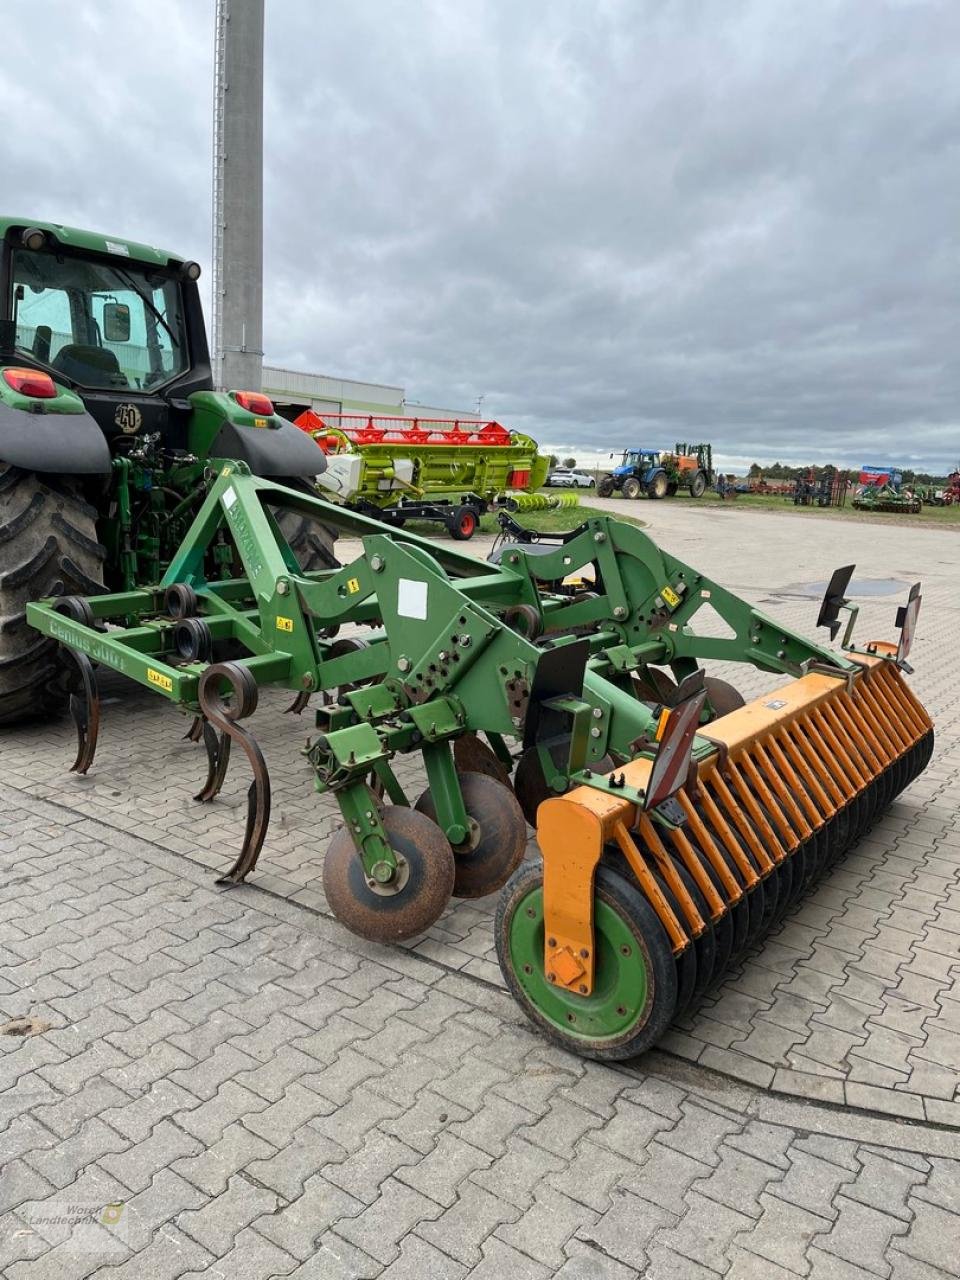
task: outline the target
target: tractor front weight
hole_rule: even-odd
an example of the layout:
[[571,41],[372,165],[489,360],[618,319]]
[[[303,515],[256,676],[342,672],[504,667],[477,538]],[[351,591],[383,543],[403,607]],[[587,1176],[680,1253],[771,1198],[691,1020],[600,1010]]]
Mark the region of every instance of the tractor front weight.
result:
[[[620,1058],[641,1051],[829,866],[928,762],[932,724],[902,679],[920,600],[918,586],[898,618],[900,644],[833,650],[796,634],[664,551],[634,526],[599,516],[552,540],[505,542],[485,562],[251,474],[243,463],[223,462],[211,473],[206,496],[161,582],[110,595],[54,598],[27,605],[29,623],[61,644],[70,660],[80,773],[92,766],[101,721],[95,668],[110,667],[174,702],[195,719],[187,736],[206,745],[208,775],[195,798],[211,803],[223,785],[233,749],[243,752],[252,773],[244,844],[223,883],[239,883],[253,870],[267,834],[271,789],[264,757],[249,726],[263,686],[278,685],[295,695],[288,709],[299,714],[315,696],[316,730],[305,752],[318,791],[334,795],[344,819],[324,858],[323,885],[331,911],[348,927],[374,941],[402,941],[431,927],[453,896],[475,897],[501,889],[495,938],[506,983],[544,1033],[583,1054]],[[362,540],[362,555],[344,567],[302,572],[280,528],[287,512]],[[742,663],[788,681],[752,703],[700,665],[713,660]],[[852,567],[832,578],[818,620],[836,634]],[[420,797],[408,797],[393,766],[410,752],[421,755],[427,785]],[[526,818],[536,829],[543,861],[525,861]],[[719,614],[724,634],[704,620]]]

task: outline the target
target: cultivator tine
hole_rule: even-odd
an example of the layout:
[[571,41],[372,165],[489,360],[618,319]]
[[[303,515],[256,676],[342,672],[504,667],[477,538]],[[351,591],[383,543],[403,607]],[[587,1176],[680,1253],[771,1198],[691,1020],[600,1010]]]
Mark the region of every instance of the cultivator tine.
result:
[[84,654],[67,646],[62,646],[62,652],[76,667],[75,677],[71,682],[69,705],[77,732],[77,755],[70,771],[86,774],[94,760],[98,739],[100,719],[100,701],[95,671],[89,658]]
[[215,882],[219,884],[241,883],[255,866],[265,838],[269,822],[271,803],[269,775],[263,754],[254,736],[237,722],[255,712],[258,700],[257,682],[247,667],[235,662],[223,662],[208,666],[199,680],[198,697],[205,721],[204,738],[211,767],[205,785],[197,799],[211,800],[218,792],[225,776],[231,743],[236,742],[246,755],[254,777],[248,790],[247,822],[241,850],[232,868]]
[[211,802],[220,791],[226,776],[230,755],[231,738],[227,733],[219,734],[203,717],[199,717],[201,728],[201,736],[207,752],[208,772],[204,785],[194,799],[201,802]]
[[198,714],[193,719],[187,732],[184,736],[184,740],[194,742],[200,742],[203,736],[204,718]]
[[293,714],[300,715],[307,709],[311,695],[311,691],[307,690],[303,690],[296,695],[293,701],[285,710],[285,714]]
[[234,865],[229,872],[217,880],[218,885],[240,883],[255,866],[264,841],[269,823],[271,807],[271,794],[268,769],[259,745],[250,733],[238,725],[233,725],[232,734],[246,754],[253,773],[253,779],[248,790],[247,820],[242,848]]

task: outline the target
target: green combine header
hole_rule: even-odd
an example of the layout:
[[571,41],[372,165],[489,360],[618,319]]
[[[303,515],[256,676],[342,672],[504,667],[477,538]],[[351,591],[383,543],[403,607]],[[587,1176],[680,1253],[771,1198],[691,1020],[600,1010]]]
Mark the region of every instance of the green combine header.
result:
[[401,527],[410,519],[443,522],[453,538],[463,540],[471,538],[483,513],[500,503],[513,504],[519,496],[533,494],[545,481],[550,461],[539,455],[536,442],[522,433],[509,431],[498,422],[382,417],[345,414],[318,414],[308,409],[294,423],[312,437],[326,456],[326,467],[317,481],[330,497],[352,509]]

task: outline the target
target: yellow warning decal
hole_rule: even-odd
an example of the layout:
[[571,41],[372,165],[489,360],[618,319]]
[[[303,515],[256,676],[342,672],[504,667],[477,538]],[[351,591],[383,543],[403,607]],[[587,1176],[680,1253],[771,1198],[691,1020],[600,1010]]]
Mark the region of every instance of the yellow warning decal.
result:
[[294,628],[293,619],[279,615],[276,617],[276,625],[277,629],[286,632],[292,632]]
[[358,578],[352,578],[347,581],[347,589],[350,594],[357,594],[360,590],[360,584]]
[[669,585],[665,585],[661,589],[660,593],[663,599],[671,609],[675,609],[681,602],[681,598]]
[[254,422],[254,426],[258,428],[266,428],[268,425],[268,419],[261,417],[255,417]]
[[147,667],[147,676],[148,682],[167,692],[173,692],[173,683],[172,678],[167,676],[162,673]]

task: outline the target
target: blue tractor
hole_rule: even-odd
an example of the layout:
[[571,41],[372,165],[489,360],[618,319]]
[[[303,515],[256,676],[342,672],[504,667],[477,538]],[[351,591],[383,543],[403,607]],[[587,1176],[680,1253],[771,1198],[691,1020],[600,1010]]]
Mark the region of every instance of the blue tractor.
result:
[[620,465],[599,478],[596,490],[598,497],[608,497],[619,490],[626,498],[635,499],[643,495],[657,499],[674,495],[681,486],[688,488],[692,497],[700,497],[713,480],[712,451],[710,444],[689,445],[678,443],[673,452],[659,450],[629,449],[624,451]]

